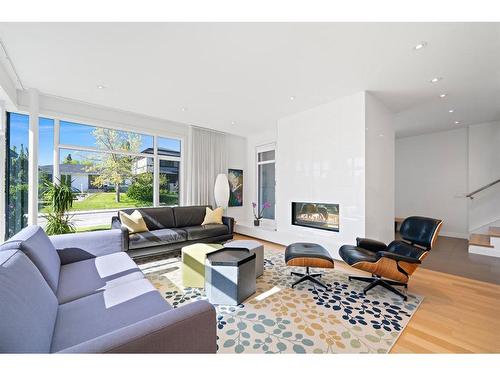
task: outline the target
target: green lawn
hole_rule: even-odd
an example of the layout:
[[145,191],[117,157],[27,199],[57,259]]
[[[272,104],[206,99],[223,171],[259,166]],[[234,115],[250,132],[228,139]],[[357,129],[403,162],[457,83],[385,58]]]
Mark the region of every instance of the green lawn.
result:
[[[120,193],[120,203],[115,202],[115,192],[102,192],[100,193],[90,194],[87,198],[82,201],[73,200],[73,206],[71,211],[86,211],[108,209],[130,208],[151,206],[152,202],[142,202],[128,197],[126,193]],[[178,203],[178,193],[162,193],[160,200],[161,204],[174,205]],[[48,208],[41,205],[39,207],[40,212],[44,213],[48,211]]]
[[83,227],[77,227],[76,230],[77,233],[82,232],[94,231],[105,230],[111,229],[111,228],[110,224],[106,225],[102,224],[104,225],[89,226]]
[[115,192],[103,192],[99,193],[92,194],[83,201],[74,201],[71,211],[80,211],[97,210],[104,209],[125,208],[142,207],[150,205],[144,202],[140,202],[136,200],[128,198],[126,193],[120,193],[120,203],[115,202]]

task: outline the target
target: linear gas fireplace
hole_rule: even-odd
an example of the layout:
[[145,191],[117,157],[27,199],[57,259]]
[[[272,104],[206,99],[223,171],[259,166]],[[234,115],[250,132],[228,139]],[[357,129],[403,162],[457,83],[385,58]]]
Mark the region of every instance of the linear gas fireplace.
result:
[[307,227],[338,232],[339,230],[339,205],[337,204],[322,203],[302,202],[292,202],[292,225],[302,226]]

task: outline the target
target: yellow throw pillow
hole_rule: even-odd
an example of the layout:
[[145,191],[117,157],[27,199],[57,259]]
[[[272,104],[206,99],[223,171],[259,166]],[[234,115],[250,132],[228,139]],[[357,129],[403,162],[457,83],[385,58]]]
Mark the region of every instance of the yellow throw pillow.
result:
[[130,234],[135,233],[148,231],[147,226],[141,214],[138,210],[134,210],[134,212],[129,215],[121,211],[119,213],[120,220],[122,224],[127,228]]
[[211,210],[210,208],[206,207],[206,214],[203,222],[202,225],[211,224],[222,224],[223,208],[221,207],[214,209],[216,210]]

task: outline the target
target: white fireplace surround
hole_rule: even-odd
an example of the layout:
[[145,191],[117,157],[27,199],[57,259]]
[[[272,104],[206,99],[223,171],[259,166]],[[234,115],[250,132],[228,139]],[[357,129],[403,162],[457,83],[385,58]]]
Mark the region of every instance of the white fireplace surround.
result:
[[[251,213],[247,211],[248,220],[237,223],[236,230],[241,233],[286,245],[295,242],[314,242],[322,245],[329,250],[333,257],[339,259],[338,250],[342,244],[355,243],[356,237],[369,236],[387,242],[394,238],[394,134],[392,114],[369,93],[360,92],[279,120],[274,139],[248,138],[248,161],[260,142],[276,141],[276,228],[254,228],[251,223]],[[340,231],[335,232],[292,225],[291,214],[291,202],[332,202],[340,205]],[[250,165],[246,183],[252,187],[255,176]]]

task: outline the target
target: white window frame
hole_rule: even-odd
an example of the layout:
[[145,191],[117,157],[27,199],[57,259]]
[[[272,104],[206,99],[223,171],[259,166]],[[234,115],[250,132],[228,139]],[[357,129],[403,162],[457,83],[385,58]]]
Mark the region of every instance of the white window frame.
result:
[[[99,148],[78,146],[63,144],[59,144],[60,132],[56,144],[56,138],[55,134],[56,126],[54,122],[54,166],[56,154],[60,156],[60,149],[69,149],[77,151],[92,152],[101,152],[129,156],[153,158],[153,198],[152,207],[160,207],[159,196],[159,160],[174,160],[180,162],[179,175],[180,186],[179,193],[179,205],[182,205],[184,201],[184,164],[184,138],[163,133],[157,133],[145,132],[141,130],[125,128],[119,128],[76,120],[60,119],[55,120],[58,130],[60,130],[60,121],[69,122],[87,126],[135,133],[140,135],[153,136],[153,154],[143,153],[136,153],[116,150],[104,150]],[[158,154],[158,138],[166,138],[175,140],[180,142],[181,153],[179,157],[171,157]],[[60,162],[59,157],[57,155],[58,162]],[[49,118],[45,116],[38,117]],[[54,176],[55,179],[55,171]]]
[[[276,223],[276,210],[277,206],[276,187],[276,161],[277,157],[276,150],[276,143],[272,142],[267,144],[256,146],[255,159],[255,166],[256,164],[255,174],[256,178],[255,179],[255,201],[258,205],[257,209],[259,209],[260,202],[259,201],[259,166],[266,164],[274,164],[275,170],[275,195],[274,200],[275,204],[274,209],[274,219],[269,219],[265,218],[261,219],[262,225],[267,226],[274,227]],[[258,154],[268,151],[274,151],[275,155],[273,160],[259,161]]]
[[[7,151],[8,149],[5,136],[7,127],[7,118],[7,113],[23,115],[28,116],[28,122],[29,120],[30,112],[28,111],[17,110],[17,108],[13,106],[5,106],[3,109],[3,136],[4,134],[3,143],[4,151],[2,154],[2,161],[1,159],[3,173],[1,174],[2,178],[2,189],[1,191],[3,203],[3,210],[1,218],[3,220],[1,233],[2,235],[0,241],[6,240],[6,225],[8,209],[5,205],[7,185],[6,184],[7,177],[5,168],[7,161]],[[38,175],[34,188],[28,184],[28,212],[26,216],[28,220],[27,225],[29,225],[34,222],[36,225],[38,214],[37,206],[38,204],[38,198],[37,196],[36,204],[29,201],[30,197],[33,197],[33,193],[32,189],[36,189],[36,195],[38,195]],[[38,164],[38,145],[37,143],[34,148],[37,155],[36,159]],[[27,149],[28,147],[28,153],[32,153],[32,152],[28,141]],[[28,172],[32,167],[29,159]],[[33,211],[33,206],[36,206],[36,216]],[[30,219],[30,204],[31,206],[31,214],[34,219]],[[35,167],[38,171],[38,165]],[[37,128],[37,133],[38,131],[38,125]],[[29,141],[29,134],[28,139]]]
[[[183,151],[181,142],[181,156],[177,157],[162,155],[157,155],[158,159],[158,163],[155,164],[155,169],[157,168],[158,183],[155,185],[158,187],[158,191],[157,195],[158,199],[158,205],[154,207],[166,207],[164,206],[160,206],[159,197],[159,187],[160,165],[160,161],[164,160],[167,161],[175,161],[179,162],[179,205],[182,205],[183,200],[184,184],[183,175],[182,170],[183,172],[183,166],[182,155]],[[160,138],[168,138],[163,136]],[[157,152],[157,149],[154,150]]]

